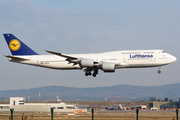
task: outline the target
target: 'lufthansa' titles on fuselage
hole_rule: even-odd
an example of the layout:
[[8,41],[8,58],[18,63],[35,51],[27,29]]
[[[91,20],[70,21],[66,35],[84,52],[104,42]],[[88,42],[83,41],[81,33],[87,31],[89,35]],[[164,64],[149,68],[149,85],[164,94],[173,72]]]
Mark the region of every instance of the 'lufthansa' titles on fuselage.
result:
[[153,55],[143,55],[138,54],[134,55],[130,55],[130,58],[153,58]]

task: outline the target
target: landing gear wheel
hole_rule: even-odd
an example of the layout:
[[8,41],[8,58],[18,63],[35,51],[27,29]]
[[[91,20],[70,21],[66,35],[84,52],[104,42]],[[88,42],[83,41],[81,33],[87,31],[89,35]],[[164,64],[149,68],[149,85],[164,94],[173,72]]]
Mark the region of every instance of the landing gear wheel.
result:
[[88,72],[85,72],[85,76],[89,76],[87,75],[91,76],[91,72],[90,71],[86,71]]
[[94,71],[96,73],[94,74],[98,74],[98,70]]
[[93,73],[93,77],[97,77],[96,76],[98,73],[98,69],[95,69]]
[[159,66],[158,70],[158,74],[162,73],[161,72],[160,68],[161,70],[161,66]]
[[88,75],[91,76],[91,72],[89,72]]
[[158,74],[162,73],[161,72],[161,70],[158,70]]
[[86,71],[85,76],[88,76],[88,73]]
[[93,73],[93,77],[96,77],[96,73]]
[[[85,72],[85,76],[90,76],[93,75],[91,76],[96,77],[98,73],[98,69],[96,68],[87,68],[83,71]],[[92,72],[93,70],[93,74]]]

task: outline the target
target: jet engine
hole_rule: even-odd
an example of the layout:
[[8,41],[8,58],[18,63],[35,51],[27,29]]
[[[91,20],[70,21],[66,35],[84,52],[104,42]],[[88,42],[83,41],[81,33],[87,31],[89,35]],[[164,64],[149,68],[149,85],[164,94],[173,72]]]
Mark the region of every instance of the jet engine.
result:
[[105,72],[115,72],[115,64],[111,63],[103,63],[102,66],[102,70]]
[[82,61],[80,62],[82,67],[93,67],[94,63],[95,62],[91,59],[82,59],[84,60],[80,60]]

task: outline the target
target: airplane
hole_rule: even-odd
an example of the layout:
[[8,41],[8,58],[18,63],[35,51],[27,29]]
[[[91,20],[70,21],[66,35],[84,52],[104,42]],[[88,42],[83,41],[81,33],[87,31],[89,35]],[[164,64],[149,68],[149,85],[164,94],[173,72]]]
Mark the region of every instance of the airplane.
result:
[[126,107],[121,107],[123,106],[119,103],[119,104],[115,106],[117,107],[106,107],[107,110],[119,110],[126,109]]
[[133,106],[129,107],[122,107],[122,104],[118,103],[120,104],[116,105],[116,107],[115,107],[102,106],[101,108],[105,108],[107,110],[125,110],[137,108],[138,107]]
[[146,105],[137,105],[133,106],[123,107],[122,104],[118,103],[120,104],[116,105],[116,107],[113,107],[103,106],[100,108],[105,108],[107,110],[131,110],[129,109],[133,110],[138,108],[141,109],[146,109]]
[[18,63],[25,64],[42,67],[54,69],[65,70],[70,70],[75,69],[84,70],[86,76],[91,76],[96,77],[97,73],[98,75],[98,70],[101,70],[105,72],[115,72],[115,69],[130,68],[140,68],[155,67],[159,67],[158,70],[159,75],[162,71],[160,70],[161,66],[167,65],[176,61],[177,60],[174,56],[169,54],[163,50],[130,50],[116,51],[100,53],[82,54],[65,54],[57,52],[47,50],[45,51],[54,55],[42,55],[38,54],[12,34],[3,34],[12,55],[3,55],[8,58],[9,61]]

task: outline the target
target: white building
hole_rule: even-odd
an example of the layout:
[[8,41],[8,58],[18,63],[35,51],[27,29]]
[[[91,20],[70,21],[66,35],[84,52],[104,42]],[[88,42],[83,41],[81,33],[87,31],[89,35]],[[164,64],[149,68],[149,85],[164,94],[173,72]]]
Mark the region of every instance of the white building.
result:
[[0,104],[0,111],[8,111],[11,109],[9,108],[14,108],[14,111],[32,112],[50,112],[50,109],[53,108],[54,110],[54,112],[72,112],[76,111],[87,112],[87,109],[78,109],[76,104],[67,104],[63,102],[57,103],[25,103],[25,98],[21,97],[10,97],[10,104]]
[[17,105],[24,105],[25,103],[25,98],[21,97],[10,97],[10,106]]

